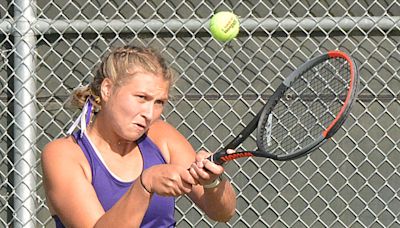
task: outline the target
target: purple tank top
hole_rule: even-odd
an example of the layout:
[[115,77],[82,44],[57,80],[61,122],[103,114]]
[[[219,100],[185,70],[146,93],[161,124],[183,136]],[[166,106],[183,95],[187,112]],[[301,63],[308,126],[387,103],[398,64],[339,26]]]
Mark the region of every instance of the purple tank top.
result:
[[[84,153],[90,164],[92,175],[92,184],[97,194],[99,200],[105,211],[109,210],[122,196],[131,186],[135,182],[126,182],[118,179],[108,170],[96,152],[94,148],[84,133],[81,139],[79,131],[73,134],[73,135]],[[175,209],[175,201],[174,197],[164,197],[153,193],[147,212],[146,212],[142,222],[141,227],[175,227],[174,211]],[[144,169],[145,169],[158,164],[167,164],[157,146],[145,135],[138,140],[138,144],[143,160]],[[53,216],[57,228],[64,227],[60,220],[57,216]],[[142,205],[138,205],[139,208]]]

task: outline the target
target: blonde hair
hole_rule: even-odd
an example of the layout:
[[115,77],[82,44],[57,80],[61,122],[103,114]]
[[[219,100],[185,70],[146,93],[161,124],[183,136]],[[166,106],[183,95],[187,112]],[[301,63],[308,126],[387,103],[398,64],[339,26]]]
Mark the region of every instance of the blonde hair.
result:
[[123,84],[125,80],[130,77],[134,73],[141,70],[157,74],[161,74],[163,78],[169,82],[171,88],[174,79],[174,75],[172,69],[167,64],[165,60],[160,53],[151,48],[132,46],[125,46],[114,49],[106,56],[100,64],[96,72],[93,80],[89,85],[80,87],[73,91],[70,97],[70,104],[75,107],[82,108],[89,96],[92,96],[93,105],[95,110],[100,110],[101,95],[100,91],[101,85],[104,79],[107,78],[111,80],[117,88]]

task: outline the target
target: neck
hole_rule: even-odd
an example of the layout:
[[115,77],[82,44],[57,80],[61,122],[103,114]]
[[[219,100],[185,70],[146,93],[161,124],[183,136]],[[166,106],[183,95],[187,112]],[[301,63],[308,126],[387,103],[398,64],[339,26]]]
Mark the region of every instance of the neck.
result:
[[[137,146],[137,142],[133,141],[126,140],[108,131],[102,131],[98,128],[95,126],[91,126],[87,129],[87,133],[90,137],[92,141],[100,151],[110,151],[119,154],[120,156],[124,156],[128,154],[134,150]],[[107,132],[106,134],[103,132]]]

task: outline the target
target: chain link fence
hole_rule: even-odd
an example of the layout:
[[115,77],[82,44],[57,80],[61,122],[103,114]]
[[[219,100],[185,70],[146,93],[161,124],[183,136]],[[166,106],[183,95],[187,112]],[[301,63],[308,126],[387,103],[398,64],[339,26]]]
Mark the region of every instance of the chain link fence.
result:
[[[400,2],[385,0],[324,0],[230,1],[138,0],[81,1],[14,0],[0,2],[0,114],[0,227],[54,227],[46,204],[41,181],[40,154],[43,146],[51,140],[62,136],[77,114],[66,107],[65,102],[71,90],[90,81],[94,68],[99,62],[101,56],[114,46],[125,44],[137,44],[155,47],[161,51],[177,72],[178,77],[171,100],[164,113],[164,117],[187,137],[196,150],[203,148],[214,152],[242,129],[263,104],[262,94],[271,94],[284,77],[306,60],[327,50],[340,49],[350,54],[358,64],[362,87],[356,104],[345,126],[326,144],[308,157],[288,162],[279,162],[261,159],[242,159],[226,164],[226,177],[231,180],[238,194],[236,215],[226,224],[211,221],[186,197],[177,198],[176,215],[177,227],[400,227],[400,175],[399,171],[400,159],[400,67]],[[218,42],[210,37],[208,22],[214,11],[231,10],[240,16],[241,31],[237,39],[226,44]],[[248,149],[255,148],[254,138],[243,145]]]

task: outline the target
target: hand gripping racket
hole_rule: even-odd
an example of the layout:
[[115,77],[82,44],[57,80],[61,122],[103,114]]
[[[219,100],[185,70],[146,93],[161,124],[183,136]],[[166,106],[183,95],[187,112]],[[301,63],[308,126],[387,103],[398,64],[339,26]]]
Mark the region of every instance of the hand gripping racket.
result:
[[[345,121],[356,98],[359,81],[358,71],[354,62],[346,53],[339,51],[329,51],[304,63],[294,71],[285,79],[250,123],[230,142],[221,150],[213,154],[209,159],[215,163],[220,164],[238,158],[256,156],[282,161],[291,160],[301,157],[311,152],[335,134]],[[227,149],[235,149],[256,129],[257,151],[237,151],[228,155]]]

